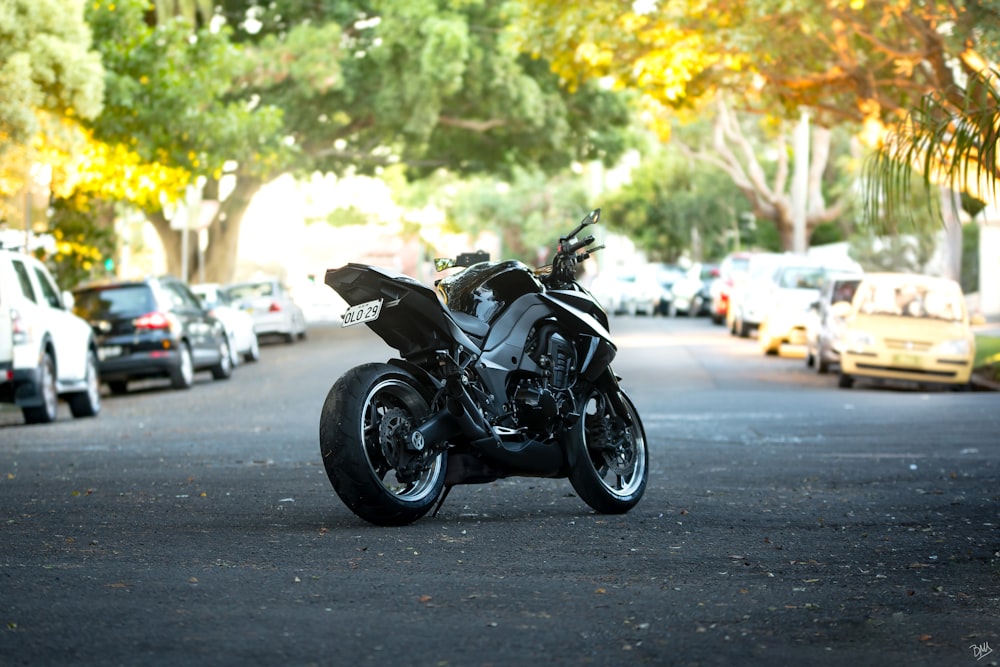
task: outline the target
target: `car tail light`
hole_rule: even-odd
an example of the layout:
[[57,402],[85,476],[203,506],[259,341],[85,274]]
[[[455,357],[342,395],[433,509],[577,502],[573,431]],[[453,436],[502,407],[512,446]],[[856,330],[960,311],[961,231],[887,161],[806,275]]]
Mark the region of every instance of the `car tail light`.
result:
[[135,319],[133,323],[136,329],[155,330],[171,330],[171,319],[165,314],[159,311],[155,311],[141,316]]
[[269,307],[268,311],[273,313],[274,312],[279,312],[281,311],[281,307],[279,303],[272,301]]
[[12,338],[13,344],[22,344],[30,341],[30,330],[25,321],[21,316],[18,310],[12,308],[10,311]]

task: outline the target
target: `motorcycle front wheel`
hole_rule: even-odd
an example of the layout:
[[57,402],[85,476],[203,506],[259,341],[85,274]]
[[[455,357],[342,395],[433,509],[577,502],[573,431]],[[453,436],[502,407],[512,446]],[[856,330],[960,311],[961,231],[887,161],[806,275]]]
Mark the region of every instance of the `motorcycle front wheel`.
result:
[[605,391],[594,386],[584,398],[580,419],[568,434],[573,463],[569,475],[570,482],[580,498],[596,511],[605,514],[619,514],[627,512],[639,502],[645,490],[648,477],[648,451],[644,430],[634,405],[624,392],[618,391],[625,414],[619,413]]
[[351,511],[368,522],[383,526],[399,526],[414,522],[429,511],[443,490],[448,457],[443,453],[427,461],[420,461],[417,454],[406,449],[405,444],[412,429],[430,413],[429,402],[419,382],[410,374],[397,367],[381,363],[372,363],[356,367],[346,372],[332,387],[322,409],[320,425],[320,444],[325,469],[334,490]]

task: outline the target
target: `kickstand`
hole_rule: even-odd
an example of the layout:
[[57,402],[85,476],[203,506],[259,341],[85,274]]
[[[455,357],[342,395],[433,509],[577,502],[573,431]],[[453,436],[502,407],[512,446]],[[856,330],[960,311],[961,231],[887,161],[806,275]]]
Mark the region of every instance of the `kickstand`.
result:
[[445,486],[444,490],[431,516],[436,517],[440,509],[441,508],[454,485]]

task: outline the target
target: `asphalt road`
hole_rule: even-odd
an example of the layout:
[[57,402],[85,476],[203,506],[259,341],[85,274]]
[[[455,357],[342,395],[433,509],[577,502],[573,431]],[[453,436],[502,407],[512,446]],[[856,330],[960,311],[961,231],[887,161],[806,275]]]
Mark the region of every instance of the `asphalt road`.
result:
[[0,412],[0,665],[383,665],[448,667],[526,665],[997,665],[1000,645],[1000,395],[861,386],[848,391],[806,367],[795,349],[766,359],[750,341],[734,338],[705,319],[616,318],[621,353],[615,365],[644,419],[651,452],[650,484],[642,502],[626,516],[596,516],[563,480],[513,479],[455,489],[438,515],[399,529],[375,528],[357,519],[341,504],[326,480],[318,450],[318,416],[329,385],[350,365],[388,357],[389,350],[364,329],[313,328],[304,342],[264,346],[260,363],[238,367],[229,382],[199,374],[191,391],[173,391],[154,381],[123,397],[106,396],[98,419],[73,421],[64,405],[57,424],[26,427],[15,410]]

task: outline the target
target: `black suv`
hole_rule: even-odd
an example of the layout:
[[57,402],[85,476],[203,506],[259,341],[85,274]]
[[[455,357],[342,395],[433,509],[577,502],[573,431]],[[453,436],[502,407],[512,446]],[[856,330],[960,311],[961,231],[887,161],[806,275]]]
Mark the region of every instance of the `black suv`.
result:
[[116,281],[88,285],[74,290],[74,312],[91,324],[97,340],[100,376],[114,394],[124,393],[130,380],[161,377],[169,378],[174,389],[186,389],[192,385],[194,372],[208,368],[215,379],[226,379],[232,375],[231,355],[222,323],[207,312],[185,283],[175,278],[162,277],[131,281]]

